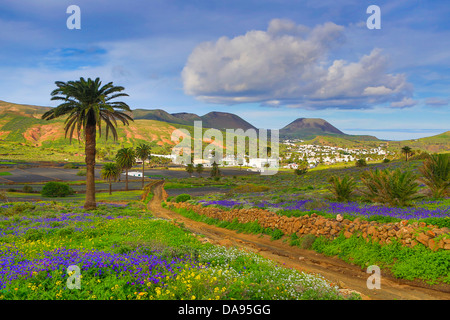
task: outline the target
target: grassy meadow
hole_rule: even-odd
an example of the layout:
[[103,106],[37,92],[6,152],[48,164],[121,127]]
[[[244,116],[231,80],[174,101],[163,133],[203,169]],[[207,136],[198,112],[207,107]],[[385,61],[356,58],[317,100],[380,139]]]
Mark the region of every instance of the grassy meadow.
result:
[[[98,209],[86,212],[82,207],[84,194],[80,193],[61,198],[46,198],[37,193],[6,192],[7,200],[0,208],[0,299],[84,299],[88,300],[143,299],[185,300],[204,299],[222,300],[237,299],[276,299],[361,299],[358,295],[342,297],[337,286],[319,277],[284,268],[255,254],[205,243],[182,227],[154,217],[140,200],[141,190],[131,191],[97,192]],[[273,176],[252,175],[228,176],[213,179],[205,172],[201,177],[166,178],[166,189],[193,189],[211,186],[224,188],[225,192],[186,197],[189,202],[218,207],[225,210],[232,208],[265,208],[280,215],[295,216],[314,213],[333,219],[339,213],[351,221],[357,218],[380,222],[417,221],[450,228],[450,198],[433,199],[425,196],[427,187],[419,184],[418,191],[424,198],[416,199],[407,206],[395,207],[369,201],[357,188],[362,188],[361,177],[365,172],[377,169],[401,170],[416,173],[423,164],[423,160],[368,164],[365,168],[354,166],[312,170],[302,175],[296,175],[291,171],[284,170]],[[401,247],[396,241],[388,245],[367,242],[355,235],[349,238],[341,236],[333,240],[313,236],[301,238],[274,230],[261,229],[257,223],[243,224],[207,219],[191,211],[177,210],[189,218],[242,232],[270,235],[272,239],[339,258],[364,269],[375,263],[396,278],[426,282],[432,284],[450,284],[450,250],[432,251],[420,244],[412,248]],[[357,190],[349,201],[337,202],[328,188],[330,176],[347,176],[355,179]],[[69,281],[80,281],[81,290],[68,290]],[[25,195],[34,196],[34,200],[28,202],[14,201]],[[80,267],[79,273],[67,273],[67,268],[72,265]],[[168,198],[164,206],[178,198],[174,196]]]

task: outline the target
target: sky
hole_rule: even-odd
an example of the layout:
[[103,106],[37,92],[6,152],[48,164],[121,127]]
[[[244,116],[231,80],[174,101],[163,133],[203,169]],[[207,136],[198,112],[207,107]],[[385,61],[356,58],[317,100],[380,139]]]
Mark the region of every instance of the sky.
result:
[[[131,0],[127,1],[109,0],[0,0],[0,100],[16,103],[46,106],[57,106],[50,98],[50,92],[56,88],[55,82],[99,77],[103,82],[125,87],[128,97],[121,99],[133,109],[162,109],[170,113],[189,112],[203,115],[211,111],[232,112],[259,128],[280,129],[298,118],[323,118],[345,133],[373,135],[381,139],[402,140],[431,136],[450,130],[450,5],[447,0],[370,0],[302,0]],[[70,29],[67,24],[74,21],[73,11],[66,12],[71,4],[80,8],[80,29]],[[367,8],[372,5],[379,6],[379,20],[373,20],[375,13]],[[376,21],[380,22],[380,29],[368,28]]]

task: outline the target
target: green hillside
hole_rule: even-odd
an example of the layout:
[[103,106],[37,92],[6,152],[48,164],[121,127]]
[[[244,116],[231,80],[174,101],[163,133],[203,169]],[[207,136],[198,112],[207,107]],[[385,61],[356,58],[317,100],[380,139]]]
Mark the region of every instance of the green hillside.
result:
[[334,135],[321,135],[309,140],[305,140],[300,144],[321,145],[325,145],[334,147],[351,148],[374,148],[379,146],[384,142],[374,137],[370,136]]
[[419,150],[428,152],[433,153],[450,152],[450,130],[441,134],[433,136],[416,139],[407,140],[399,141],[389,141],[388,144],[390,148],[395,148],[399,149],[404,146],[408,146],[415,150]]
[[[23,160],[57,160],[84,161],[84,151],[83,138],[79,143],[75,134],[72,143],[64,137],[64,118],[47,121],[41,119],[42,114],[51,108],[28,105],[22,105],[0,101],[0,159]],[[174,129],[186,129],[194,139],[192,121],[198,119],[196,115],[191,113],[182,113],[170,114],[162,110],[147,110],[139,109],[133,111],[134,121],[128,126],[118,125],[118,141],[113,141],[111,136],[107,141],[104,137],[98,137],[97,149],[99,154],[106,158],[111,158],[117,150],[123,147],[135,146],[139,143],[144,142],[151,144],[153,153],[170,154],[175,142],[170,139]],[[334,131],[339,131],[323,120],[316,119],[296,121],[289,128],[295,127],[304,130],[321,130],[327,132],[302,142],[306,144],[312,144],[351,148],[368,148],[377,147],[383,144],[397,153],[405,144],[415,150],[431,152],[450,152],[450,131],[435,136],[412,140],[398,141],[383,141],[371,136],[362,136],[328,133]],[[235,127],[246,129],[254,127],[243,119],[233,114],[217,112],[212,112],[199,118],[203,120],[203,132],[215,124],[217,128],[231,128]],[[207,145],[213,141],[204,141],[203,146]],[[160,120],[145,119],[154,117]],[[180,123],[173,123],[174,119]]]

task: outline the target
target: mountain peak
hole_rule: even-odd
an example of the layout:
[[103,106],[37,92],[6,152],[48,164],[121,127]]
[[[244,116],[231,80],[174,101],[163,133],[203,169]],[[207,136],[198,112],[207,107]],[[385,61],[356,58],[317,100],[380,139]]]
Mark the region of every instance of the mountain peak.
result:
[[280,129],[280,136],[286,138],[295,138],[308,139],[315,136],[320,135],[346,135],[344,133],[323,119],[317,118],[298,118],[286,126]]

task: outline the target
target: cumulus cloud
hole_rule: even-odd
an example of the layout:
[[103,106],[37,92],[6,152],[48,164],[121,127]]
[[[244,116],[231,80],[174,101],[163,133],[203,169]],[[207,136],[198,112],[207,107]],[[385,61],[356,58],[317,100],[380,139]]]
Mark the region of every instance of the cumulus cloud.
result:
[[296,24],[290,20],[274,19],[270,23],[266,31],[253,30],[234,38],[223,37],[214,42],[201,43],[192,52],[182,72],[184,92],[206,102],[214,103],[233,104],[249,102],[256,102],[267,105],[298,107],[312,109],[321,109],[333,107],[346,108],[368,108],[376,104],[391,103],[400,103],[411,96],[412,88],[403,74],[387,74],[388,58],[377,48],[354,63],[342,59],[329,62],[329,57],[337,47],[345,42],[344,27],[330,22],[310,28]]

